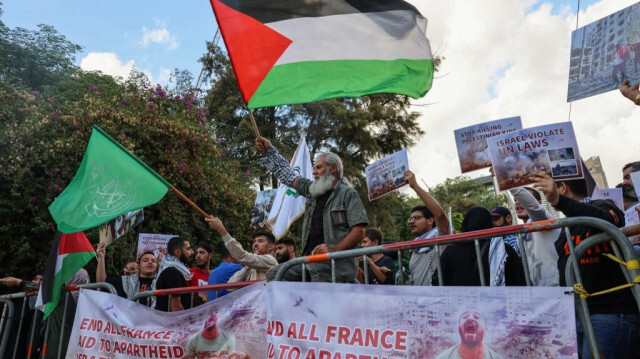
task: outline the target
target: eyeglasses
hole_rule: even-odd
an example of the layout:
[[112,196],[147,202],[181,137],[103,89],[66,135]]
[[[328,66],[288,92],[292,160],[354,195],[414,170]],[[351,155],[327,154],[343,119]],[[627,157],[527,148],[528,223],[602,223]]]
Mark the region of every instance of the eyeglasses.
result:
[[410,216],[408,219],[408,222],[416,221],[422,218],[425,218],[425,216],[421,216],[415,215],[414,216]]
[[130,271],[136,271],[137,269],[137,268],[132,266],[130,267],[125,267],[124,270],[127,271],[127,270]]

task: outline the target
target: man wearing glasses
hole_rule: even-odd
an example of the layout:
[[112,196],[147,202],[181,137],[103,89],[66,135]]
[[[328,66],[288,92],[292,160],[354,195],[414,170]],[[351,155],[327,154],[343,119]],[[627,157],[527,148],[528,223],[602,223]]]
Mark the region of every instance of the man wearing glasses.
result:
[[[450,234],[450,230],[449,219],[440,205],[432,196],[418,185],[414,173],[410,171],[406,171],[404,177],[409,184],[410,188],[413,189],[424,204],[416,206],[412,209],[411,214],[408,220],[411,232],[418,239],[425,239]],[[436,269],[435,250],[431,247],[422,247],[414,250],[411,256],[409,266],[413,285],[431,285],[433,275]],[[444,245],[440,250],[444,250]]]

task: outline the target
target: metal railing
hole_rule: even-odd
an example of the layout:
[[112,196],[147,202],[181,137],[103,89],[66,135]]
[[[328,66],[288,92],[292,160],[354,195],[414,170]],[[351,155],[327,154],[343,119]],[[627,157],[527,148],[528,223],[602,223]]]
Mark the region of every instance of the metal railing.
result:
[[[21,338],[24,334],[27,301],[30,297],[38,295],[38,291],[31,291],[4,295],[0,296],[0,303],[5,303],[0,321],[0,334],[2,338],[0,342],[0,358],[5,358],[11,335],[15,334],[16,338]],[[136,301],[145,298],[163,295],[174,295],[188,293],[196,294],[205,291],[214,291],[218,299],[218,292],[222,290],[237,289],[259,282],[259,280],[233,283],[166,289],[142,292],[135,295],[132,299]],[[70,292],[83,288],[90,289],[103,289],[117,296],[116,290],[110,283],[102,282],[76,286],[64,287],[65,293],[64,304],[58,303],[64,305],[62,318],[66,318],[69,313],[69,304]],[[31,322],[31,330],[28,334],[29,341],[26,350],[26,357],[31,359],[38,349],[36,342],[38,324],[42,324],[42,313],[38,310],[34,310]],[[61,358],[64,350],[69,344],[64,342],[65,333],[68,329],[64,319],[61,324],[60,335],[56,357]],[[50,322],[47,318],[41,351],[38,356],[44,358],[47,352],[47,344],[50,334]],[[17,330],[12,334],[13,321],[18,320],[15,316],[15,306],[13,300],[23,300],[21,313]],[[20,350],[20,340],[16,340],[11,358],[16,359]]]
[[[370,247],[353,249],[294,258],[282,264],[275,276],[274,280],[282,280],[289,269],[298,265],[302,265],[302,280],[306,281],[306,266],[311,263],[330,261],[332,282],[336,283],[335,260],[365,256],[365,263],[368,256],[375,254],[397,252],[398,260],[398,268],[402,271],[402,260],[404,251],[414,250],[425,247],[434,247],[439,285],[443,284],[442,267],[440,261],[440,247],[447,244],[474,241],[481,286],[486,286],[479,240],[508,235],[518,235],[518,240],[527,286],[531,286],[530,274],[528,268],[526,248],[523,244],[522,234],[559,229],[563,229],[566,237],[570,253],[570,258],[565,269],[567,285],[573,286],[582,283],[577,259],[584,255],[589,248],[604,242],[611,242],[615,256],[625,262],[637,261],[638,257],[627,237],[640,234],[640,224],[619,228],[608,222],[601,219],[590,217],[570,217],[489,229],[424,239],[393,243]],[[594,333],[589,314],[586,298],[576,297],[579,302],[576,306],[578,317],[583,325],[586,339],[595,358],[600,358],[599,344]],[[575,248],[568,228],[582,225],[598,229],[602,232],[586,238]],[[640,278],[640,269],[629,269],[621,264],[621,268],[628,283],[634,283],[635,278]],[[631,290],[640,311],[640,289],[639,285],[632,285]],[[364,267],[365,283],[369,282],[368,270]]]
[[[166,295],[168,296],[168,311],[171,311],[171,296],[191,293],[191,307],[193,307],[197,293],[207,291],[215,291],[216,295],[215,299],[217,299],[219,291],[233,289],[238,289],[261,281],[257,280],[255,281],[249,281],[229,283],[209,285],[185,287],[166,289],[158,289],[150,291],[140,292],[135,295],[130,299],[133,301],[138,301],[142,299]],[[147,306],[149,303],[147,300]]]
[[[4,295],[0,296],[0,303],[4,303],[4,306],[0,323],[0,333],[2,333],[2,339],[0,342],[0,358],[5,358],[11,335],[14,334],[16,339],[13,348],[11,358],[15,359],[20,351],[20,345],[23,333],[29,298],[38,295],[38,291],[31,291]],[[82,288],[91,289],[105,289],[113,294],[117,294],[115,289],[110,283],[92,283],[84,285],[62,287],[65,291],[64,300],[63,318],[67,317],[68,313],[70,292],[78,290]],[[37,349],[35,344],[36,340],[36,330],[39,324],[42,320],[42,313],[38,310],[34,310],[28,335],[29,340],[26,347],[27,358],[31,358]],[[22,299],[22,307],[17,329],[13,334],[12,329],[16,320],[15,313],[15,307],[14,300]],[[50,322],[47,318],[41,355],[42,358],[46,355],[46,344],[48,341],[50,333]],[[61,357],[66,324],[63,319],[61,326],[57,357]]]

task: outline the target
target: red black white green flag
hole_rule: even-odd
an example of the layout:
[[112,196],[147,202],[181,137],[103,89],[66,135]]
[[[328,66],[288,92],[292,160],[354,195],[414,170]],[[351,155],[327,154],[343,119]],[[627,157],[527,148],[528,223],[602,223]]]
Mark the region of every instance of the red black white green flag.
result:
[[337,97],[355,97],[376,93],[398,93],[416,98],[424,96],[431,86],[433,77],[433,60],[426,32],[427,21],[411,4],[399,0],[210,0],[230,57],[243,98],[248,108],[254,108],[308,102]]
[[38,308],[44,311],[45,320],[58,304],[62,296],[62,288],[65,282],[74,275],[77,271],[85,266],[95,255],[94,249],[83,232],[79,232],[68,234],[57,232],[47,261],[43,278],[36,304]]

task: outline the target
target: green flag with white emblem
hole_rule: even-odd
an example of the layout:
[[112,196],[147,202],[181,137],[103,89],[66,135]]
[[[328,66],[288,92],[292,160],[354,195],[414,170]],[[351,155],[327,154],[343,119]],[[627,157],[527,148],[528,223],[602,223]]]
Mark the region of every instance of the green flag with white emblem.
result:
[[76,174],[71,182],[49,207],[49,211],[56,222],[60,232],[67,233],[73,233],[95,227],[108,221],[126,212],[152,205],[162,199],[167,192],[173,186],[165,180],[122,146],[95,124],[84,157]]

